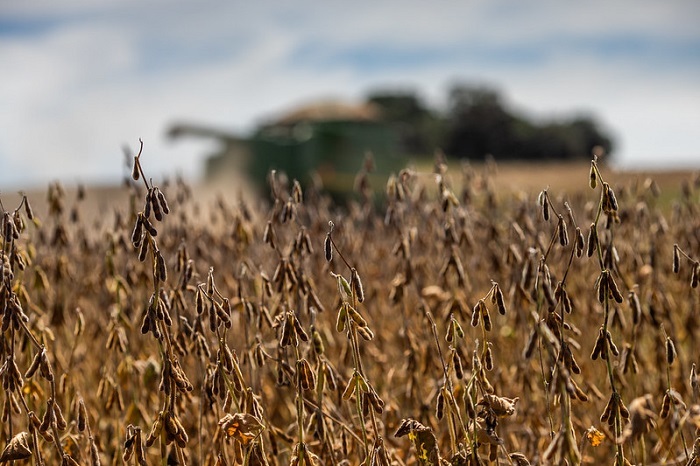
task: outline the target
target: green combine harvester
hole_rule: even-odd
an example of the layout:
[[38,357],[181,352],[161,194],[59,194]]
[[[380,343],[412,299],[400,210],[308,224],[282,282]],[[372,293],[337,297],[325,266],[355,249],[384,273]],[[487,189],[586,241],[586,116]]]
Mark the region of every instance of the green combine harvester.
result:
[[271,170],[285,173],[290,180],[297,179],[304,185],[320,181],[322,189],[337,199],[346,199],[352,194],[356,175],[362,169],[367,153],[372,154],[374,169],[369,175],[370,186],[375,193],[382,193],[384,184],[391,173],[396,173],[404,167],[406,159],[400,155],[398,134],[392,126],[379,118],[379,112],[370,104],[355,106],[333,103],[324,103],[300,108],[272,122],[261,126],[252,135],[245,137],[206,127],[190,125],[174,125],[168,133],[173,138],[189,135],[214,139],[221,143],[221,150],[208,158],[205,172],[208,179],[222,178],[234,171],[245,175],[262,193],[265,189],[267,176]]

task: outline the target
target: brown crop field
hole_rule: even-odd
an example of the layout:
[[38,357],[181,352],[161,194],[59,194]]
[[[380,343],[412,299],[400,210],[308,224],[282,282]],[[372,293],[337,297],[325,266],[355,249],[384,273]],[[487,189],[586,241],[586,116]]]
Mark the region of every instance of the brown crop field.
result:
[[264,197],[237,185],[189,186],[180,180],[150,180],[148,152],[134,159],[134,177],[121,188],[65,189],[58,184],[23,196],[3,194],[0,368],[2,411],[0,464],[181,465],[361,465],[700,464],[700,382],[696,370],[700,333],[700,177],[691,173],[622,173],[600,164],[447,166],[440,161],[425,170],[405,170],[386,180],[382,202],[375,201],[358,173],[356,201],[339,208],[321,194],[274,175]]

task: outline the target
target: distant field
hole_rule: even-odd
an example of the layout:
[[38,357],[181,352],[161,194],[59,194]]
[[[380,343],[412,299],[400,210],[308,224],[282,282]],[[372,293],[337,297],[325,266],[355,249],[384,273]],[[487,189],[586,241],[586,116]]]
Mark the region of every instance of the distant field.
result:
[[[565,191],[574,191],[590,189],[586,181],[586,176],[590,169],[590,163],[558,164],[534,164],[510,163],[497,165],[496,173],[494,178],[497,182],[501,181],[507,186],[528,191],[535,191],[547,186],[552,190]],[[693,172],[685,171],[622,171],[606,168],[608,183],[619,185],[634,182],[643,182],[648,178],[654,179],[662,190],[678,190],[682,181],[692,180]]]
[[[571,196],[588,190],[587,177],[591,163],[573,163],[559,164],[555,163],[535,164],[514,162],[488,166],[481,164],[470,164],[477,181],[485,174],[504,193],[523,193],[536,196],[541,190],[547,188],[553,193],[559,193]],[[700,171],[681,170],[669,171],[621,171],[612,169],[607,171],[609,183],[614,186],[640,186],[650,179],[655,181],[661,192],[661,201],[665,204],[678,197],[683,182],[692,183],[700,176]],[[221,194],[227,197],[250,196],[252,183],[236,174],[231,174],[230,177],[224,176],[212,183],[202,181],[193,185],[192,190],[196,192],[204,205]],[[85,202],[85,207],[90,212],[101,215],[111,212],[118,205],[124,206],[129,194],[121,187],[87,186],[90,193]],[[462,185],[461,165],[452,161],[449,176],[456,192]],[[29,193],[33,204],[41,211],[45,209],[45,190],[35,190]],[[426,174],[424,182],[427,186],[431,186],[429,178],[432,169],[431,164],[421,166],[417,169]],[[16,193],[3,193],[3,197],[10,205],[19,199]],[[69,195],[75,195],[75,188],[68,187]],[[269,198],[269,192],[265,187],[264,194]]]

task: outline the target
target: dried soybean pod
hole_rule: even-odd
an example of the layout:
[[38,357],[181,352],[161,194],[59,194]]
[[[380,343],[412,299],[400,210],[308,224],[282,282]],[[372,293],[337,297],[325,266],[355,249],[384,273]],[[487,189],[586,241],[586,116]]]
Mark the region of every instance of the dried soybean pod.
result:
[[41,423],[39,427],[39,432],[47,432],[54,421],[55,423],[55,415],[53,405],[54,407],[54,402],[53,398],[49,398],[47,402],[47,409],[44,415]]
[[598,300],[600,303],[604,303],[609,291],[608,270],[603,270],[599,278],[598,283]]
[[289,321],[290,317],[288,316],[284,320],[282,326],[282,332],[279,345],[281,347],[285,347],[290,345],[292,339],[291,334],[293,330],[293,322]]
[[641,305],[638,297],[635,291],[631,290],[628,294],[628,300],[630,304],[632,312],[633,321],[634,325],[638,325],[641,321],[642,314],[641,313]]
[[342,395],[342,399],[346,400],[346,401],[350,399],[354,393],[357,387],[357,385],[354,375],[348,382],[345,389],[344,390]]
[[436,417],[439,421],[443,418],[444,414],[444,409],[445,403],[444,396],[442,388],[438,393],[436,401]]
[[170,209],[164,194],[159,188],[156,188],[156,193],[157,201],[164,214],[166,214],[166,215],[170,213]]
[[346,305],[344,302],[341,306],[338,312],[336,324],[336,329],[339,333],[344,331],[348,314]]
[[366,341],[370,341],[374,338],[374,334],[372,330],[368,327],[357,327],[357,331],[360,336]]
[[664,419],[669,416],[668,415],[670,411],[671,399],[667,392],[666,394],[665,392],[663,399],[661,408],[659,416],[663,419]]
[[611,352],[612,352],[615,357],[619,356],[620,354],[619,350],[613,341],[611,333],[608,330],[606,333],[606,339],[608,342],[608,346]]
[[39,368],[43,358],[44,358],[45,349],[43,347],[35,356],[30,366],[25,374],[25,378],[29,379],[34,375]]
[[144,215],[141,216],[143,226],[148,232],[153,237],[157,236],[157,231],[153,225],[148,218]]
[[150,243],[150,239],[143,239],[140,246],[139,251],[138,257],[139,261],[144,262],[146,259],[148,252]]
[[600,418],[601,423],[602,422],[608,422],[611,418],[615,418],[612,415],[614,409],[616,405],[615,398],[615,394],[612,394],[608,401]]
[[464,375],[463,367],[462,363],[461,358],[458,352],[455,351],[454,355],[453,356],[453,361],[455,372],[455,374],[456,378],[460,380],[463,379]]
[[584,249],[585,249],[585,239],[581,230],[580,227],[576,227],[576,253],[577,257],[582,257]]
[[472,327],[475,327],[479,325],[479,324],[481,313],[478,302],[473,308],[472,313],[471,323]]
[[503,292],[498,284],[496,284],[495,287],[494,293],[497,306],[499,313],[499,314],[504,315],[506,314],[506,308],[504,300]]
[[303,328],[299,319],[295,317],[293,320],[294,330],[302,341],[307,342],[309,341],[309,337],[305,330]]
[[[624,404],[621,398],[619,398],[618,399],[618,408],[620,412],[621,417],[625,420],[629,420],[630,416],[630,413],[628,409]],[[619,397],[619,393],[618,396]]]
[[306,391],[315,389],[316,384],[316,380],[314,372],[313,372],[309,363],[306,359],[302,358],[301,360],[297,361],[297,376],[299,380],[298,382],[301,389]]
[[197,315],[201,315],[203,313],[204,309],[204,299],[203,294],[201,288],[197,287],[195,294],[196,309]]
[[82,432],[85,430],[87,423],[88,416],[84,401],[81,397],[78,403],[78,415],[77,426],[79,431]]
[[156,278],[163,282],[167,281],[167,269],[165,261],[163,256],[159,250],[155,250],[156,260],[155,267],[154,269]]
[[93,438],[91,436],[90,441],[90,460],[92,465],[95,466],[101,466],[101,461],[99,456],[99,452],[96,444]]
[[666,356],[667,362],[669,366],[673,364],[677,356],[677,354],[674,343],[673,342],[670,337],[666,337],[665,348],[666,346]]
[[618,210],[618,203],[616,197],[612,188],[606,183],[605,182],[605,187],[611,210],[616,211]]
[[484,330],[488,332],[490,332],[492,328],[492,324],[489,311],[487,306],[481,300],[482,304],[481,309],[482,313],[481,318],[484,326]]
[[548,221],[550,217],[550,207],[547,192],[545,189],[541,194],[542,198],[542,203],[541,201],[543,217],[545,221]]
[[524,350],[523,351],[523,358],[528,360],[531,356],[536,346],[537,340],[537,331],[533,330],[530,334],[528,341]]
[[23,196],[25,212],[29,220],[33,220],[34,218],[34,213],[32,208],[26,195]]
[[140,178],[140,174],[138,156],[135,156],[134,159],[132,169],[132,179],[137,182]]
[[490,345],[488,345],[485,352],[484,357],[484,367],[485,367],[487,371],[492,371],[494,366],[493,359],[492,351]]
[[569,239],[566,224],[561,213],[558,216],[558,229],[559,239],[560,245],[566,247],[569,243]]
[[152,188],[147,195],[147,202],[150,203],[155,219],[159,222],[163,220],[163,212],[157,198],[156,189],[158,188]]
[[680,256],[678,244],[674,244],[673,249],[673,272],[678,275],[680,268]]
[[275,239],[276,237],[272,223],[269,219],[263,233],[263,241],[265,244],[269,244],[272,249],[276,249]]
[[613,274],[608,274],[607,278],[608,280],[608,284],[609,288],[614,300],[620,305],[623,301],[623,297],[612,275]]
[[351,270],[351,282],[352,288],[359,302],[362,303],[365,299],[363,286],[358,272],[354,266]]
[[64,431],[67,427],[67,423],[62,413],[62,411],[59,404],[55,402],[53,406],[54,410],[54,414],[56,422],[56,426],[60,431]]
[[592,223],[589,230],[588,240],[587,255],[589,258],[593,255],[597,247],[598,241],[598,237],[596,224]]
[[324,242],[324,248],[325,258],[327,262],[331,262],[333,256],[332,251],[332,242],[330,233],[328,233]]
[[603,351],[604,353],[606,335],[603,332],[603,328],[601,327],[592,352],[591,357],[592,360],[595,360],[602,355],[604,360],[606,356],[603,356]]

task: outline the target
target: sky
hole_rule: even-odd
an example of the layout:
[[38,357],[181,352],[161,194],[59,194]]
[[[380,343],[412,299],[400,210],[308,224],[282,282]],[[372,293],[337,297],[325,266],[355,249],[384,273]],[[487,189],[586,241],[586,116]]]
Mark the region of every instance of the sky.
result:
[[153,175],[179,173],[193,180],[201,175],[205,157],[216,149],[213,141],[166,138],[167,128],[176,121],[196,122],[243,134],[265,120],[301,104],[324,97],[359,103],[371,90],[398,89],[416,92],[429,106],[444,108],[448,89],[456,83],[488,84],[501,92],[510,108],[540,119],[581,114],[594,116],[615,139],[615,164],[622,168],[700,168],[700,1],[631,0],[571,2],[543,0],[383,1],[355,0],[351,2],[311,0],[246,2],[225,0],[40,0],[19,2],[0,0],[0,190],[25,189],[58,180],[68,183],[118,182],[124,175],[124,145],[137,150],[139,137],[144,140],[143,168]]

